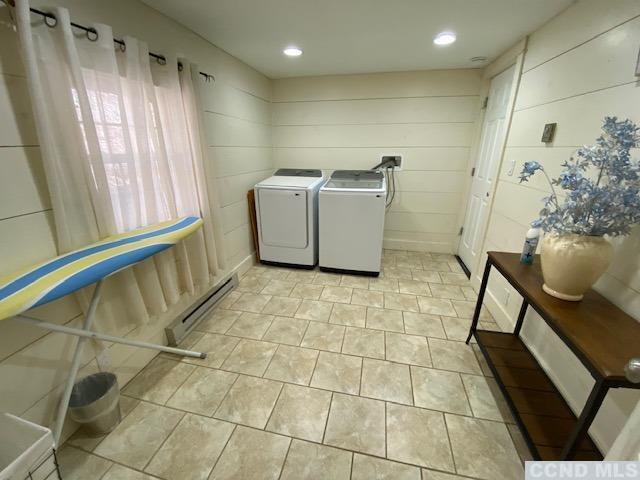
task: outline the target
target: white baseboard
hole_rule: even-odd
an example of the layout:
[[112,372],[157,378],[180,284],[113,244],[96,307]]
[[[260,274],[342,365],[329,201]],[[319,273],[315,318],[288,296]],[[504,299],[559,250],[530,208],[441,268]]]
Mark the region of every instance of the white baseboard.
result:
[[444,253],[453,254],[453,246],[448,242],[423,241],[399,239],[385,238],[383,240],[383,247],[387,249],[414,251],[423,252]]
[[233,267],[232,273],[237,273],[239,279],[253,266],[257,263],[255,258],[255,254],[251,253],[234,268]]

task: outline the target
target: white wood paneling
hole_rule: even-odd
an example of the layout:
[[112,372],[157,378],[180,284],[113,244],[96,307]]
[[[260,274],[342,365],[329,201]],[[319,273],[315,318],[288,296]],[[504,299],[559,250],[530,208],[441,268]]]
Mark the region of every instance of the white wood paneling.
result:
[[38,147],[5,147],[0,149],[0,221],[7,218],[37,212],[51,208],[51,204],[43,168]]
[[[551,60],[525,73],[521,80],[521,92],[518,96],[516,107],[519,110],[561,99],[586,93],[613,86],[636,81],[634,60],[638,53],[638,44],[637,40],[640,36],[640,17],[623,24],[589,41],[587,48],[577,48]],[[605,66],[598,62],[593,62],[594,58],[607,58]],[[615,55],[610,54],[615,50]]]
[[635,83],[621,86],[614,86],[603,90],[558,101],[515,112],[507,146],[541,146],[540,140],[545,123],[558,123],[554,141],[551,147],[578,146],[592,143],[600,133],[603,119],[608,115],[634,119],[638,122],[639,111],[637,107],[640,103],[640,86]]
[[401,212],[387,212],[385,220],[385,227],[391,230],[410,232],[417,232],[447,234],[454,234],[456,229],[455,218],[453,215],[425,213]]
[[232,85],[220,81],[213,83],[205,83],[201,89],[202,93],[203,108],[206,112],[217,113],[242,119],[267,125],[271,124],[271,104],[269,100],[257,96],[237,88]]
[[460,193],[432,192],[422,192],[398,191],[389,211],[394,212],[433,213],[453,215],[457,214],[460,208],[461,202]]
[[273,108],[273,124],[278,126],[285,125],[319,125],[418,123],[464,122],[471,123],[475,120],[478,106],[478,98],[474,96],[452,96],[448,97],[399,98],[377,99],[274,103]]
[[640,3],[635,0],[616,0],[612,1],[592,0],[580,0],[577,4],[569,8],[560,15],[556,16],[530,36],[528,52],[525,58],[524,68],[525,72],[536,66],[583,44],[591,39],[640,14]]
[[209,147],[209,160],[214,163],[215,174],[217,178],[265,170],[271,168],[273,164],[272,151],[271,147]]
[[415,251],[421,251],[443,253],[452,253],[451,245],[457,235],[428,232],[400,231],[396,230],[386,229],[383,244],[384,248]]
[[210,146],[245,147],[270,147],[271,143],[270,126],[216,113],[205,113],[205,125],[207,137]]
[[408,192],[431,192],[460,193],[464,187],[465,178],[460,172],[438,171],[400,171],[396,176],[399,191]]
[[328,147],[318,148],[274,146],[274,162],[278,167],[297,166],[305,168],[321,168],[330,170],[339,169],[369,169],[379,162],[382,155],[397,154],[402,156],[402,171],[430,170],[445,171],[461,171],[466,168],[469,160],[469,147],[463,147],[379,147],[366,147],[350,148]]
[[1,274],[8,274],[18,269],[47,259],[57,255],[57,249],[55,241],[55,234],[52,211],[46,211],[8,219],[0,221],[0,251],[2,255]]
[[466,123],[432,123],[434,124],[346,125],[304,126],[273,126],[273,142],[276,147],[366,147],[452,146],[457,147],[469,146],[472,132],[472,124]]
[[248,223],[249,220],[248,215],[248,205],[246,201],[242,200],[238,202],[230,204],[222,208],[222,217],[224,234],[226,233]]
[[266,178],[273,172],[270,168],[269,170],[261,171],[221,178],[217,182],[219,190],[219,198],[222,207],[239,202],[245,201],[247,192],[258,182]]
[[321,100],[395,98],[408,97],[477,95],[481,76],[481,70],[461,70],[439,70],[408,72],[395,72],[379,74],[347,75],[289,78],[276,80],[273,85],[273,102],[281,102]]
[[38,144],[29,95],[25,77],[10,75],[0,74],[0,110],[3,114],[0,117],[0,146],[8,146],[37,145]]

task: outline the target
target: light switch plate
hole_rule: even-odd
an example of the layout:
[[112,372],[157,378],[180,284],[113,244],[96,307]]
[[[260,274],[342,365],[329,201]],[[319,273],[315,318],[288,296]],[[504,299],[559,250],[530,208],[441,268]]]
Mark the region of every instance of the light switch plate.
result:
[[515,169],[516,164],[516,160],[514,159],[510,161],[509,166],[507,173],[508,176],[513,176]]

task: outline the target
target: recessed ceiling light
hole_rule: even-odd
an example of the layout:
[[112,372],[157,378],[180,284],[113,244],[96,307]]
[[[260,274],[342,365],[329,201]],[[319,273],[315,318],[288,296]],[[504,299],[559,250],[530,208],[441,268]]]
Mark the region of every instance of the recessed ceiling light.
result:
[[292,46],[284,49],[283,52],[286,55],[292,57],[296,57],[301,55],[302,54],[302,50],[296,47]]
[[433,41],[436,45],[448,45],[454,43],[456,40],[456,34],[452,32],[442,32],[437,35],[436,36]]

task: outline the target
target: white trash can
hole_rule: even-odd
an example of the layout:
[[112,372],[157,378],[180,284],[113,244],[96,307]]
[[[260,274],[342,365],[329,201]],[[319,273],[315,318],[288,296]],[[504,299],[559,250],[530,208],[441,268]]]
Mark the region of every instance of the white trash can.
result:
[[24,479],[43,480],[61,479],[54,448],[55,444],[51,430],[7,413],[2,413],[0,417],[0,480],[20,480]]
[[105,434],[113,430],[121,420],[121,415],[119,403],[119,389],[116,376],[112,373],[106,372],[101,372],[86,376],[74,384],[69,402],[69,415],[75,421],[81,424],[87,433],[97,436]]

